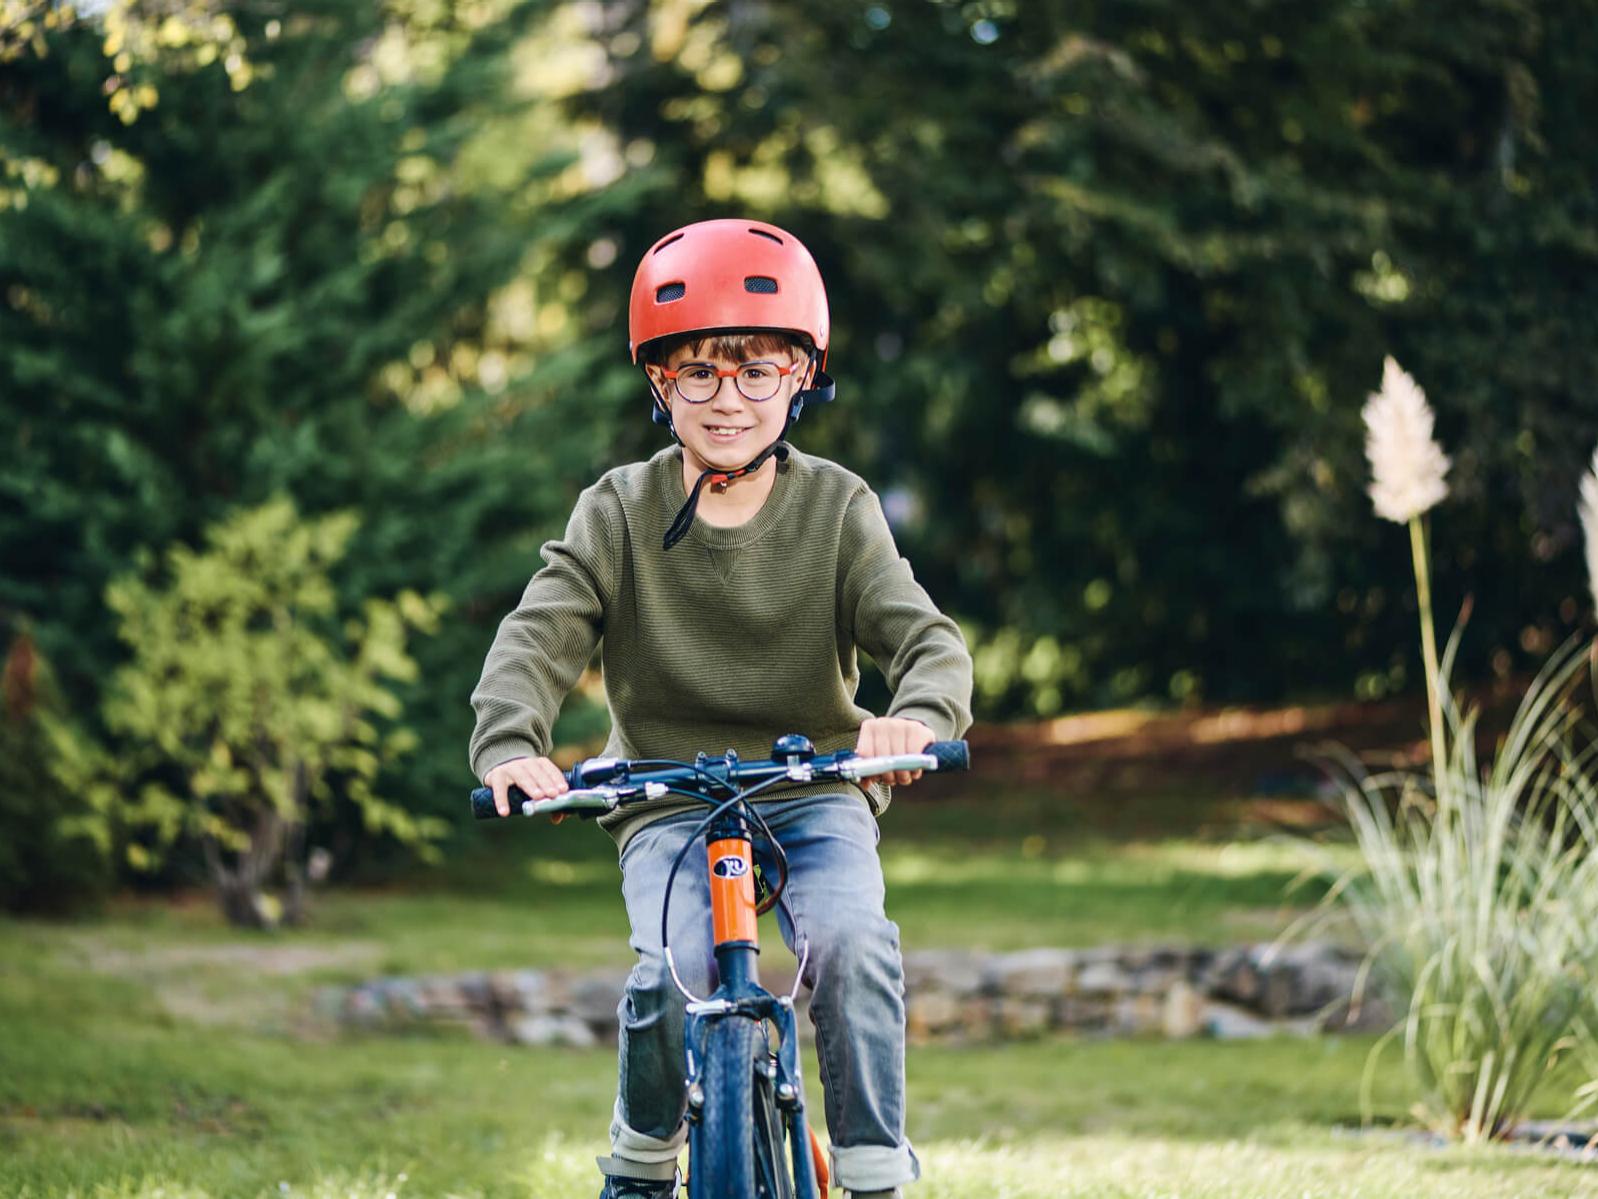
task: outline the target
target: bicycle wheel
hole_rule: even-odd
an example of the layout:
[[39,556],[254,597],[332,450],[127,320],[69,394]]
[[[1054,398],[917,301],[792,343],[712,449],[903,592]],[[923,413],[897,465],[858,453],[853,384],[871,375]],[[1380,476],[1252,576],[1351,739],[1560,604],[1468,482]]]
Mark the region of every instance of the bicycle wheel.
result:
[[699,1081],[705,1098],[697,1120],[690,1129],[689,1199],[748,1199],[755,1194],[752,1123],[755,1067],[758,1056],[764,1052],[755,1020],[732,1015],[714,1021],[706,1028]]

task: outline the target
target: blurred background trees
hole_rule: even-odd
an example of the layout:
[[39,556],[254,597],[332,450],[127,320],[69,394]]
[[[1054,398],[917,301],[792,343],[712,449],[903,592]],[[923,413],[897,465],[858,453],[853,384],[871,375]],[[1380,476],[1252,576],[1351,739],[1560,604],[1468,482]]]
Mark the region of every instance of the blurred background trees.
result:
[[[1443,613],[1476,596],[1463,672],[1507,674],[1581,619],[1579,537],[1569,497],[1598,432],[1598,134],[1598,6],[1586,0],[1529,3],[1254,5],[638,0],[249,4],[61,6],[7,2],[0,15],[0,605],[9,640],[25,627],[70,713],[116,750],[100,715],[108,678],[123,660],[105,590],[145,552],[201,543],[205,528],[283,493],[308,517],[349,510],[361,523],[333,572],[341,612],[408,588],[450,601],[437,633],[411,643],[420,676],[400,694],[421,748],[377,786],[419,816],[458,811],[472,684],[491,635],[583,484],[661,443],[625,354],[625,296],[638,255],[667,228],[738,212],[787,225],[815,251],[830,287],[841,403],[800,424],[797,445],[835,456],[873,481],[921,578],[972,635],[985,717],[1044,716],[1084,706],[1418,692],[1403,554],[1366,516],[1359,408],[1390,352],[1425,386],[1457,461],[1436,578]],[[564,732],[581,739],[604,726],[593,696],[572,706]],[[347,863],[371,845],[358,823],[328,830]]]

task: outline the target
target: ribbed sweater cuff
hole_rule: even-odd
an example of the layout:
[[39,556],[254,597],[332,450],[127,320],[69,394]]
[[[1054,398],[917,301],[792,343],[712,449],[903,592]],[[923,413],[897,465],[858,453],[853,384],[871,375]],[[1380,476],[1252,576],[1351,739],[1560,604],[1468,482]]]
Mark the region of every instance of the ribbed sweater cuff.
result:
[[489,742],[479,749],[473,760],[473,768],[478,780],[486,782],[486,775],[497,766],[515,758],[543,756],[532,743],[523,739],[511,737],[502,737]]

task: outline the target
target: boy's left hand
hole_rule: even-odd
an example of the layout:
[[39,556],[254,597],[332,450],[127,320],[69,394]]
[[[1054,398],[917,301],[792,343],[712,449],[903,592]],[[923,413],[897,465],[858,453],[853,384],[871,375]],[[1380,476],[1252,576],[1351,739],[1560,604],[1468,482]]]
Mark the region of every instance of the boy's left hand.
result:
[[[905,718],[884,717],[867,719],[861,726],[856,751],[862,757],[912,754],[919,753],[937,739],[932,730],[920,722]],[[880,776],[880,780],[894,786],[906,786],[921,778],[922,771],[902,771]]]

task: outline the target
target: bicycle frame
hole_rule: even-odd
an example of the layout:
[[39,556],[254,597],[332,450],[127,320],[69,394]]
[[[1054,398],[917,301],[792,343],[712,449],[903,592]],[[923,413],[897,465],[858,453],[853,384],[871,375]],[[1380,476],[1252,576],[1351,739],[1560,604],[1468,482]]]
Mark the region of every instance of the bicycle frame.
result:
[[[509,795],[512,810],[527,816],[573,812],[587,816],[678,794],[709,804],[713,810],[695,836],[703,838],[709,875],[714,958],[720,983],[709,997],[693,996],[678,973],[666,933],[672,881],[694,842],[685,845],[671,868],[662,908],[662,952],[676,988],[686,997],[685,1049],[690,1131],[690,1181],[697,1156],[696,1133],[707,1113],[706,1079],[713,1064],[707,1047],[720,1021],[753,1020],[767,1044],[751,1068],[753,1129],[731,1135],[758,1137],[753,1156],[756,1190],[775,1199],[825,1199],[828,1182],[825,1159],[805,1119],[794,1000],[796,993],[776,997],[759,984],[757,915],[752,826],[760,828],[779,872],[768,907],[785,883],[786,857],[779,842],[749,800],[774,787],[831,779],[851,783],[900,771],[965,770],[969,749],[962,741],[932,742],[920,753],[861,758],[848,749],[818,756],[808,738],[791,733],[774,741],[771,761],[742,762],[732,750],[715,760],[700,753],[695,762],[598,758],[578,763],[567,775],[571,790],[536,802],[512,786]],[[498,816],[492,791],[481,787],[471,793],[472,811],[479,820]],[[791,1157],[791,1181],[782,1161],[784,1128]],[[808,959],[806,942],[798,940],[801,979]],[[770,1051],[770,1028],[779,1036],[775,1052]],[[753,1199],[742,1194],[714,1199]]]

